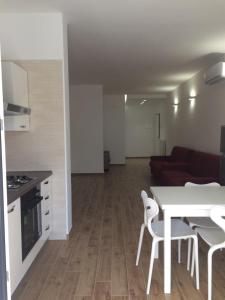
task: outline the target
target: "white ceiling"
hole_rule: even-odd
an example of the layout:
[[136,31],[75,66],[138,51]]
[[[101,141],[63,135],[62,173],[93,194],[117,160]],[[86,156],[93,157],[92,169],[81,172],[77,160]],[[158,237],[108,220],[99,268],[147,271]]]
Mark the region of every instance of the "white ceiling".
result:
[[[157,102],[161,100],[163,101],[167,99],[168,98],[166,93],[153,93],[151,94],[127,94],[127,98],[126,103],[128,105],[139,105],[144,102],[145,105],[154,103],[156,100]],[[124,99],[125,101],[125,98]]]
[[1,12],[54,12],[59,11],[64,14],[69,24],[69,55],[70,77],[70,83],[103,84],[106,92],[112,93],[145,94],[171,91],[180,83],[186,80],[199,70],[223,58],[221,53],[225,53],[225,0],[219,0],[122,0],[17,0],[1,0]]

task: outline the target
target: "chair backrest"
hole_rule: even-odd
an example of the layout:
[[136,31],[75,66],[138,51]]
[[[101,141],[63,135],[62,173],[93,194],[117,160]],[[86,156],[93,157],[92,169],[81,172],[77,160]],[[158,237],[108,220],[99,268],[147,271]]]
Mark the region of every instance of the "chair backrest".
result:
[[225,206],[216,206],[212,208],[210,212],[210,216],[213,221],[225,232],[225,219],[223,218],[225,215]]
[[148,197],[147,193],[143,190],[141,192],[141,198],[143,203],[144,209],[144,223],[146,227],[147,225],[147,212],[146,214],[147,206],[147,201]]
[[145,192],[147,191],[142,190],[141,193],[141,199],[143,200],[143,204],[145,208],[145,201],[148,197],[147,193]]
[[197,184],[190,182],[186,182],[185,185],[185,187],[190,187],[199,186],[203,186],[208,187],[206,186],[211,187],[209,186],[214,187],[220,187],[220,184],[216,182],[213,182],[205,184]]
[[148,197],[147,193],[143,190],[141,193],[141,197],[143,202],[144,208],[144,223],[147,227],[150,220],[150,223],[154,217],[158,215],[159,211],[158,205],[156,201],[155,200]]

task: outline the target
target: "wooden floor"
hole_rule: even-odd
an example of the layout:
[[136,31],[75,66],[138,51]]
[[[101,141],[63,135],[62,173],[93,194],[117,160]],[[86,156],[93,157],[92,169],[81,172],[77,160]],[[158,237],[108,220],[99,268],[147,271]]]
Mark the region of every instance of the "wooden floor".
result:
[[[182,263],[178,264],[176,260],[176,243],[173,247],[172,295],[164,296],[163,291],[163,248],[160,249],[160,259],[155,261],[150,297],[146,297],[145,293],[150,251],[151,240],[147,232],[144,238],[144,242],[139,266],[135,267],[135,258],[140,226],[143,219],[143,208],[139,196],[142,189],[149,191],[150,177],[147,159],[129,159],[126,166],[112,166],[109,172],[104,175],[78,176],[72,178],[73,192],[73,228],[70,241],[48,241],[13,296],[13,300],[31,300],[35,299],[42,300],[94,300],[129,300],[136,300],[151,299],[164,300],[207,299],[207,265],[206,261],[207,247],[200,242],[200,291],[196,291],[194,281],[186,270],[186,255],[187,243],[182,243]],[[213,299],[225,299],[225,253],[220,251],[214,255],[213,264]]]

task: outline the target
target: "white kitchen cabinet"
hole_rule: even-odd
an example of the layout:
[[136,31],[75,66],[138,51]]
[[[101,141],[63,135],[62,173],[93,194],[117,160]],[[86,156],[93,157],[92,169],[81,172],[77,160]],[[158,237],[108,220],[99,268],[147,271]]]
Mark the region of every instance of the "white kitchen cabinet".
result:
[[10,267],[10,274],[11,290],[11,294],[14,291],[21,279],[22,263],[22,250],[21,229],[21,209],[20,198],[19,198],[12,203],[8,205],[8,221],[9,241],[9,245]]
[[52,215],[52,210],[51,184],[51,177],[48,177],[47,179],[42,182],[41,183],[41,196],[43,197],[42,204],[42,239],[46,240],[47,238],[48,240],[51,231],[52,221],[51,223]]
[[5,119],[5,131],[28,131],[30,127],[30,120],[28,115],[22,115],[20,116],[5,116],[4,121]]
[[[2,62],[2,76],[3,94],[3,98],[4,102],[15,104],[25,107],[29,107],[28,90],[28,76],[27,71],[22,68],[16,64],[12,62]],[[30,117],[27,115],[22,115],[18,116],[5,116],[5,131],[25,131],[29,130],[29,125]]]
[[10,274],[11,294],[13,293],[32,263],[39,252],[43,246],[45,242],[49,237],[51,230],[52,206],[51,195],[51,177],[49,177],[40,183],[40,192],[43,199],[41,203],[42,225],[42,235],[36,243],[23,261],[22,258],[22,243],[21,220],[21,202],[20,198],[19,198],[8,205],[8,219],[9,241],[9,248],[10,270]]

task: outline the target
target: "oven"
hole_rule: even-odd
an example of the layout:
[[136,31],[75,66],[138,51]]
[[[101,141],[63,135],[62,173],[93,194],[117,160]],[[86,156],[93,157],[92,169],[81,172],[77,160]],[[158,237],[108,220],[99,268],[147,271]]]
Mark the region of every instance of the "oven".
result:
[[41,200],[44,198],[40,196],[40,192],[38,188],[36,187],[31,190],[23,195],[21,198],[21,212],[22,246],[22,260],[24,260],[42,234],[42,230],[41,209]]

